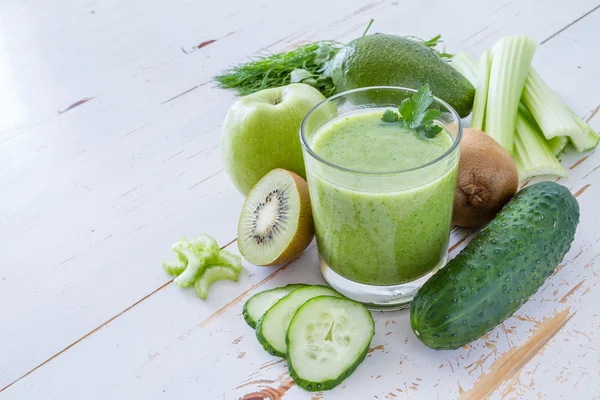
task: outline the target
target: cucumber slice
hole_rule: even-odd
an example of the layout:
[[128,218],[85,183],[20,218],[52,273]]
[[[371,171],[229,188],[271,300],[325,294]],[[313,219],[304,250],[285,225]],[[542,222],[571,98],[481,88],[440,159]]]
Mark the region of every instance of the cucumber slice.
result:
[[269,290],[258,293],[253,296],[244,304],[243,311],[243,315],[245,320],[250,327],[255,328],[259,320],[267,310],[268,310],[280,299],[286,296],[292,291],[301,287],[305,287],[308,285],[302,284],[291,284],[289,285]]
[[314,297],[326,295],[342,297],[334,290],[328,287],[319,285],[314,285],[296,289],[286,296],[277,301],[260,319],[256,327],[256,331],[257,339],[268,353],[281,357],[285,357],[286,349],[286,334],[288,326],[298,308],[308,300]]
[[288,328],[286,340],[288,346],[287,353],[287,358],[290,375],[301,388],[310,391],[320,391],[333,389],[356,370],[358,366],[366,357],[374,332],[374,321],[369,311],[361,304],[349,299],[329,296],[320,296],[309,300],[297,310]]
[[222,266],[217,265],[213,266],[210,266],[205,269],[202,274],[196,281],[194,284],[194,288],[197,296],[202,300],[206,300],[208,295],[208,288],[215,282],[221,280],[230,280],[236,282],[238,281],[239,271],[227,266]]

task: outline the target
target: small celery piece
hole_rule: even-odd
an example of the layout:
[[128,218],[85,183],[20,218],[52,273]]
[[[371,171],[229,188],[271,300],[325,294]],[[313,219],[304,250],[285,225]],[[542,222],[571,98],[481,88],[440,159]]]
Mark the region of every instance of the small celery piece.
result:
[[217,265],[226,266],[231,268],[238,272],[240,272],[242,268],[242,262],[240,256],[231,253],[225,250],[221,250],[219,254],[215,263]]
[[196,248],[189,242],[182,240],[180,240],[173,245],[172,250],[177,253],[180,254],[187,259],[187,265],[184,271],[173,280],[175,284],[182,287],[187,287],[192,285],[197,277],[201,274],[206,265],[208,260],[212,254],[203,251]]
[[174,276],[178,276],[184,271],[187,266],[187,260],[181,254],[177,254],[177,260],[166,260],[162,262],[162,267],[169,275]]
[[473,129],[483,130],[487,99],[487,91],[489,83],[491,61],[491,54],[489,50],[486,50],[481,57],[479,61],[475,98],[474,99],[473,108],[470,125]]
[[451,62],[451,66],[463,75],[473,86],[477,87],[478,79],[478,60],[470,52],[464,51],[454,55]]
[[515,130],[515,124],[519,103],[534,54],[538,46],[537,42],[527,36],[507,36],[500,40],[493,46],[485,116],[485,132],[497,141],[512,154]]
[[239,277],[239,271],[236,271],[233,267],[216,265],[207,267],[196,281],[194,284],[195,294],[201,299],[206,300],[208,296],[208,288],[215,282],[221,280],[229,280],[237,282]]
[[567,136],[577,151],[582,152],[595,148],[599,142],[596,134],[590,134],[588,125],[572,113],[558,96],[543,80],[533,67],[529,72],[523,93],[522,100],[534,116],[541,130],[546,138],[550,139],[561,136]]
[[207,262],[214,261],[218,255],[220,251],[219,245],[216,240],[212,237],[206,234],[199,234],[189,241],[193,248],[197,250],[202,252],[205,257],[207,257]]
[[555,157],[552,151],[548,145],[543,135],[528,119],[524,114],[520,108],[516,120],[514,147],[513,157],[519,174],[519,180],[524,181],[534,176],[543,175],[554,175],[562,177],[567,177],[567,172]]

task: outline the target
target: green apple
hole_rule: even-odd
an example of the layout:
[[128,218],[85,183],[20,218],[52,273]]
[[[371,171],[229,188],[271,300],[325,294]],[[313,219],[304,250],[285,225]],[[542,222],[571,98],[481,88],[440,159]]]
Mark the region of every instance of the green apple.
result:
[[247,195],[251,189],[262,177],[273,169],[280,168],[291,171],[306,178],[299,133],[301,123],[308,111],[325,98],[318,90],[306,84],[297,83],[281,87],[266,89],[241,98],[229,109],[223,126],[222,147],[222,155],[228,175],[241,193]]

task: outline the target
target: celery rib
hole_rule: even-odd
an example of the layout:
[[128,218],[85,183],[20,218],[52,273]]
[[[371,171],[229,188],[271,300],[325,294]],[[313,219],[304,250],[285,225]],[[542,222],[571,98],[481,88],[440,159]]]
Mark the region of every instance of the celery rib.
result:
[[561,177],[567,177],[567,172],[559,162],[550,148],[543,135],[528,119],[524,114],[522,108],[520,108],[516,118],[514,148],[514,153],[513,155],[518,172],[520,181],[524,181],[534,176],[543,175],[553,175]]
[[598,143],[598,138],[595,132],[590,133],[591,128],[583,121],[571,112],[564,103],[558,96],[546,83],[533,67],[529,72],[523,92],[522,101],[532,113],[540,128],[545,137],[550,140],[556,137],[567,136],[578,152],[586,151],[595,148]]
[[569,143],[568,137],[564,136],[558,136],[549,140],[546,140],[549,147],[555,156],[557,156],[564,151],[564,150]]
[[519,102],[523,91],[533,57],[538,45],[533,39],[525,36],[509,36],[500,40],[493,46],[485,116],[485,131],[512,154],[514,145],[515,127]]
[[463,75],[472,85],[476,87],[478,82],[478,62],[477,58],[467,51],[464,51],[454,55],[451,62],[451,66]]
[[487,100],[487,90],[489,83],[491,60],[491,54],[489,50],[486,50],[481,57],[479,61],[477,78],[476,91],[471,118],[470,126],[475,129],[483,130],[484,126],[484,122]]

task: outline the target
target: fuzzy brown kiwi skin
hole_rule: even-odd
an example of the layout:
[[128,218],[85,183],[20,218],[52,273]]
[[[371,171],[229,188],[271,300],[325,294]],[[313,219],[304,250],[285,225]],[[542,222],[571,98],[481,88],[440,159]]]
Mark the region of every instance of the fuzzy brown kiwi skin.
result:
[[460,147],[460,155],[452,223],[457,226],[468,227],[479,227],[490,222],[508,201],[514,196],[518,189],[518,174],[515,164],[508,151],[486,133],[476,129],[466,128],[463,132],[463,137]]
[[300,199],[300,208],[298,216],[297,227],[296,233],[287,248],[277,258],[267,265],[268,266],[283,264],[292,260],[301,254],[308,246],[311,242],[314,236],[314,226],[313,217],[307,182],[300,176],[290,171],[282,170],[291,176],[296,186]]

